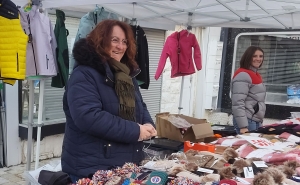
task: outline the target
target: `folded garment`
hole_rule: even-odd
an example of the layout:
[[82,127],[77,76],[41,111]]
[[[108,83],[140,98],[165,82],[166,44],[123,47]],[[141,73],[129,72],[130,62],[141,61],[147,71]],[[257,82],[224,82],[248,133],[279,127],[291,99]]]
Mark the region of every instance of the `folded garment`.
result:
[[234,138],[219,138],[216,143],[217,144],[219,144],[223,146],[240,146],[248,142],[244,139]]
[[246,158],[248,155],[249,154],[254,151],[255,151],[255,148],[251,147],[253,146],[249,144],[245,144],[241,146],[239,146],[241,147],[236,150],[239,155],[239,157]]
[[[279,135],[285,132],[294,134],[298,136],[300,136],[300,125],[298,124],[294,124],[293,122],[289,122],[287,123],[279,124],[277,123],[269,125],[267,125],[260,127],[257,130],[253,131],[249,131],[253,133],[271,134]],[[299,132],[299,135],[296,133]]]
[[286,161],[297,160],[299,159],[297,158],[299,158],[297,154],[291,153],[271,153],[273,154],[268,154],[263,157],[262,156],[262,160],[268,163],[281,163]]
[[286,141],[295,142],[300,142],[300,137],[294,135],[290,133],[285,132],[281,134],[280,133],[279,138],[286,139]]

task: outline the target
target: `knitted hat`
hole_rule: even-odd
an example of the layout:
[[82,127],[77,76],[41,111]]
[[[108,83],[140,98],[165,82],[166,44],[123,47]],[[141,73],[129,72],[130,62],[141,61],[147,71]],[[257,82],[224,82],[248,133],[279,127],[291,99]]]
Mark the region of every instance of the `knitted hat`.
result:
[[146,180],[146,185],[164,185],[168,179],[168,174],[166,172],[160,171],[154,171],[152,172],[151,172],[149,176],[147,182]]
[[220,181],[219,184],[220,185],[237,185],[237,182],[236,182],[232,180],[226,179],[224,179]]

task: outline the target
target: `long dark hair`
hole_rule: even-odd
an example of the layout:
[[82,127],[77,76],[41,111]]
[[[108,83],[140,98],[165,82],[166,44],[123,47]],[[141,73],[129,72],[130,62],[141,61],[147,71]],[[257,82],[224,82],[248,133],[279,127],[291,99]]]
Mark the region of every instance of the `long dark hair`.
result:
[[[256,46],[251,46],[249,47],[248,47],[246,51],[244,53],[240,61],[240,67],[245,69],[249,69],[252,63],[253,57],[253,56],[257,50],[261,51],[264,55],[264,52],[260,47]],[[263,55],[263,59],[264,61],[264,57]],[[258,67],[261,67],[262,63],[261,65]],[[263,64],[263,61],[262,62]]]
[[121,60],[121,62],[127,65],[130,69],[132,71],[138,68],[137,62],[135,60],[136,50],[136,46],[134,36],[131,28],[127,23],[116,20],[104,20],[97,24],[97,25],[86,38],[89,45],[93,47],[100,56],[102,58],[107,61],[109,61],[111,57],[110,56],[108,51],[111,43],[111,37],[112,31],[114,26],[119,26],[124,32],[127,40],[128,40],[127,44],[127,48],[125,53]]

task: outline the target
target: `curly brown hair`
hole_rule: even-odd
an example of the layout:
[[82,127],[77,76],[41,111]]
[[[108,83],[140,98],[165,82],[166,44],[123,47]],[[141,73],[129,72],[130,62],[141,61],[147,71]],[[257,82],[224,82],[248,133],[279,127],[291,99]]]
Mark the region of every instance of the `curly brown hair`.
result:
[[[240,61],[240,67],[245,69],[249,69],[251,65],[253,58],[253,56],[257,50],[261,51],[263,54],[263,59],[264,61],[264,52],[260,47],[256,46],[251,46],[249,47],[248,47],[246,51],[244,53]],[[261,65],[258,67],[261,67],[262,63]],[[263,63],[263,61],[261,62]]]
[[132,71],[138,68],[137,62],[135,61],[136,49],[136,45],[133,33],[131,27],[126,23],[121,21],[115,20],[104,20],[99,23],[96,26],[86,38],[88,43],[91,47],[95,48],[96,51],[104,61],[108,61],[112,58],[111,57],[109,53],[109,49],[111,44],[111,37],[113,29],[114,26],[118,26],[124,31],[126,39],[128,40],[127,44],[127,48],[124,55],[121,60],[121,62],[127,65],[130,69]]

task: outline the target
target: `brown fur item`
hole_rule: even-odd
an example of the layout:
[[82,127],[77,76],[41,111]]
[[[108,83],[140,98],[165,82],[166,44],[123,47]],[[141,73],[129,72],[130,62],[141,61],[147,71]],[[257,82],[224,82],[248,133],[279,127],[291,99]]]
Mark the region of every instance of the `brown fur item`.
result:
[[233,164],[232,166],[234,170],[235,168],[238,174],[240,174],[244,172],[244,168],[243,170],[244,167],[249,167],[251,164],[245,160],[243,159],[239,159],[241,160],[236,160]]
[[176,167],[175,167],[169,171],[171,172],[167,173],[171,176],[175,176],[180,172],[181,172],[186,170],[182,167],[178,166]]
[[253,158],[246,159],[249,163],[250,164],[254,161],[262,161],[262,159],[261,158],[251,157]]
[[183,153],[175,153],[171,154],[168,158],[168,160],[172,160],[176,159],[181,160],[187,160],[187,158],[185,154]]
[[280,184],[282,184],[283,180],[284,182],[285,176],[281,171],[280,172],[277,168],[273,167],[270,167],[272,168],[267,168],[263,173],[263,174],[265,173],[270,175],[274,179],[275,183]]
[[220,175],[218,174],[208,174],[204,176],[203,177],[201,182],[204,183],[218,181],[220,181]]
[[185,164],[185,169],[188,171],[197,171],[198,169],[198,165],[195,163],[189,163]]
[[211,168],[216,169],[217,169],[217,170],[222,168],[223,166],[224,168],[224,164],[228,162],[224,160],[226,159],[221,158],[223,159],[219,159]]
[[232,173],[232,168],[230,167],[224,167],[222,168],[218,171],[220,176],[221,181],[223,179],[231,179],[236,176],[235,175],[235,174]]
[[266,173],[258,173],[253,180],[253,185],[276,185],[275,181],[274,180],[271,176],[272,175],[270,175]]
[[187,151],[184,153],[188,156],[194,156],[198,154],[198,151],[191,149]]
[[223,153],[223,156],[226,161],[230,160],[228,159],[233,159],[238,157],[238,154],[233,148],[229,147],[226,149],[225,150]]
[[297,167],[300,167],[300,164],[296,161],[288,161],[284,162],[283,166],[284,165],[294,170],[296,170]]
[[287,166],[283,165],[279,165],[277,168],[278,170],[284,173],[287,178],[292,178],[292,177],[295,173],[295,171],[291,168],[290,168]]

